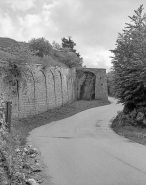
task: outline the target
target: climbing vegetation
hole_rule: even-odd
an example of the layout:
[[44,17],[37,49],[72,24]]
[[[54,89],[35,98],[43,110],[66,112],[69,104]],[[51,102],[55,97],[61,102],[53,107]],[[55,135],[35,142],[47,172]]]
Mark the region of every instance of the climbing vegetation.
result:
[[[19,45],[21,46],[16,48],[12,50],[11,51],[11,55],[4,55],[1,57],[1,61],[5,62],[1,65],[0,70],[0,74],[3,80],[3,85],[11,87],[16,87],[15,90],[13,89],[13,93],[16,94],[17,94],[19,89],[20,83],[26,84],[26,81],[28,81],[29,77],[30,76],[28,72],[29,70],[28,64],[29,64],[33,61],[31,60],[35,60],[35,53],[30,51],[28,47],[25,45]],[[8,51],[11,49],[7,48],[4,50]]]

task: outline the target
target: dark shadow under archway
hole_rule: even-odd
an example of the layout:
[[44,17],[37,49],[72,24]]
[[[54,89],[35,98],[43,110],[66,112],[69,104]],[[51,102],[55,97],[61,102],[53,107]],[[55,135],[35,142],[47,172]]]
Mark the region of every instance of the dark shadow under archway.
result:
[[94,73],[86,71],[84,72],[79,71],[81,72],[77,73],[78,83],[78,99],[87,100],[91,100],[95,99],[95,87],[96,77]]

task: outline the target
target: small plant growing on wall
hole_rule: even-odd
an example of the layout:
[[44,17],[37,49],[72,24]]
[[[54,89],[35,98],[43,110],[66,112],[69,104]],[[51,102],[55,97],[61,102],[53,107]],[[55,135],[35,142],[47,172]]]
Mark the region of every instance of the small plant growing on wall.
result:
[[[12,92],[13,95],[17,93],[19,88],[19,84],[22,78],[22,74],[21,70],[18,65],[11,63],[9,63],[8,66],[5,66],[1,68],[2,72],[3,80],[3,84],[12,88],[13,89]],[[16,90],[15,88],[16,86]]]
[[10,48],[4,49],[10,53],[9,57],[7,56],[0,57],[2,58],[0,59],[5,63],[1,65],[0,70],[0,75],[2,76],[3,82],[4,86],[5,85],[4,89],[5,88],[9,87],[9,91],[11,92],[11,95],[14,95],[18,94],[21,82],[23,85],[23,89],[24,89],[29,78],[29,72],[28,74],[29,69],[28,64],[31,64],[36,57],[34,57],[34,52],[31,52],[28,47],[24,44],[21,44],[19,48],[15,48],[15,50],[10,50]]

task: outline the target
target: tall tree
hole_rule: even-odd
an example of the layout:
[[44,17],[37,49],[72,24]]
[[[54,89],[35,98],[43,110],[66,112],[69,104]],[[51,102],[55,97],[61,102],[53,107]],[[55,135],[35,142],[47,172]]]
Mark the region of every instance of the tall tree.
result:
[[71,36],[69,36],[67,40],[64,36],[62,39],[62,47],[63,49],[67,49],[71,52],[75,53],[80,60],[78,61],[80,61],[78,66],[82,67],[83,59],[80,55],[80,54],[75,51],[77,50],[73,48],[77,45],[76,44],[71,38]]
[[113,66],[115,79],[115,84],[116,96],[118,97],[119,101],[128,106],[133,106],[146,105],[146,50],[146,14],[143,14],[143,5],[141,5],[138,9],[134,11],[136,13],[131,17],[130,15],[129,17],[132,23],[126,23],[127,26],[126,26],[121,35],[120,33],[116,42],[116,49],[110,51],[114,53],[114,57],[112,59]]
[[69,35],[68,39],[67,39],[63,37],[62,40],[62,48],[67,48],[71,51],[75,53],[76,53],[76,50],[73,48],[76,46],[76,42],[75,44],[74,42]]

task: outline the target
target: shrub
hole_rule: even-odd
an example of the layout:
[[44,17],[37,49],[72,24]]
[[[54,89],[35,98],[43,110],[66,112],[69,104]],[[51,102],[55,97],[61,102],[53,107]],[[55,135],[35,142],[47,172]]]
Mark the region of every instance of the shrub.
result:
[[118,112],[117,116],[112,120],[112,128],[120,126],[130,125],[128,124],[135,126],[139,126],[143,128],[145,128],[146,126],[146,107],[139,107],[137,110],[136,108],[131,111],[130,113],[126,113],[123,111]]
[[54,59],[58,61],[59,62],[63,63],[69,67],[71,68],[72,67],[80,67],[82,62],[82,60],[73,52],[71,52],[67,49],[62,50],[64,51],[54,51]]
[[129,125],[131,122],[132,121],[129,116],[124,114],[123,111],[119,111],[116,117],[113,119],[111,127],[114,128],[115,127]]
[[31,50],[36,52],[36,54],[38,57],[42,57],[46,55],[51,55],[51,57],[53,53],[53,49],[50,43],[49,42],[49,41],[42,37],[43,38],[33,38],[29,41],[29,45]]

